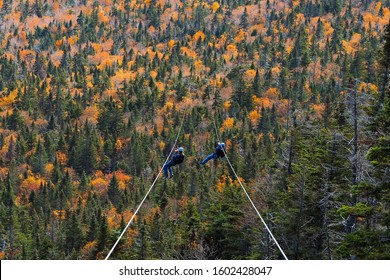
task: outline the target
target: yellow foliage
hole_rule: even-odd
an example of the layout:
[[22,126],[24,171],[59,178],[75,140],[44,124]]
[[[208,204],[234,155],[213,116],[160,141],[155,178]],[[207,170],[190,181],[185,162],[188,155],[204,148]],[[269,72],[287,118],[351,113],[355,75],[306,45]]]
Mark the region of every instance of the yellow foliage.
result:
[[96,251],[96,247],[97,241],[94,241],[86,243],[84,247],[82,248],[81,248],[80,252],[81,258],[89,259],[94,253]]
[[214,2],[211,7],[214,13],[215,12],[220,8],[220,6],[218,2]]
[[168,101],[169,102],[166,102],[165,106],[163,108],[163,112],[167,112],[171,110],[173,107],[173,103]]
[[233,44],[229,44],[226,49],[227,49],[228,52],[233,52],[237,51],[237,47]]
[[149,49],[148,47],[147,52],[150,58],[150,60],[153,60],[156,54],[157,53],[150,48]]
[[115,144],[115,150],[118,151],[122,150],[123,146],[123,144],[121,140],[119,139],[118,138]]
[[194,63],[195,69],[196,71],[200,71],[203,67],[202,61],[200,60],[196,60]]
[[231,107],[231,102],[230,101],[226,101],[224,104],[224,109],[227,110]]
[[259,98],[254,96],[253,99],[255,104],[259,107],[263,107],[268,108],[272,107],[272,103],[269,97],[263,97]]
[[2,108],[11,106],[15,101],[17,96],[17,91],[16,89],[11,92],[10,93],[8,96],[3,96],[5,97],[0,98],[0,107]]
[[62,165],[66,165],[66,164],[68,160],[67,155],[65,153],[61,152],[56,152],[56,156],[58,163],[60,163]]
[[272,42],[273,38],[272,36],[268,36],[264,37],[264,42],[267,43],[267,44]]
[[264,138],[264,134],[262,133],[260,133],[258,137],[260,141],[261,140]]
[[109,21],[109,17],[105,15],[103,10],[102,10],[98,12],[98,19],[100,22],[107,23]]
[[358,87],[358,91],[361,92],[368,92],[366,91],[372,92],[376,92],[378,91],[378,87],[375,85],[371,83],[360,83]]
[[293,50],[293,46],[287,46],[286,49],[286,53],[289,55],[292,51]]
[[61,50],[59,50],[55,52],[50,56],[52,62],[53,62],[54,65],[58,67],[60,64],[60,62],[64,52]]
[[160,140],[159,145],[160,150],[163,150],[165,147],[165,142],[161,141]]
[[254,111],[250,112],[249,117],[251,120],[252,121],[257,121],[260,117],[261,116],[259,112],[256,110],[252,110]]
[[197,31],[193,36],[194,43],[195,41],[196,43],[199,39],[200,37],[202,42],[203,42],[205,38],[205,34],[201,31]]
[[223,55],[226,61],[229,61],[232,55],[235,59],[238,55],[237,47],[233,44],[228,44],[230,45],[227,45],[226,49],[227,53],[225,56],[225,54]]
[[351,38],[350,43],[351,44],[354,46],[359,45],[360,41],[361,41],[362,35],[358,33],[354,33]]
[[[216,184],[216,187],[219,192],[222,192],[224,188],[227,184],[236,187],[240,187],[238,180],[234,180],[229,176],[223,175],[218,181]],[[246,181],[243,178],[239,177],[239,180],[242,182]]]
[[129,175],[125,173],[121,170],[119,170],[114,173],[118,180],[119,184],[119,188],[123,190],[124,189],[125,189],[127,185],[128,185],[132,177]]
[[240,30],[234,40],[237,44],[238,43],[244,40],[246,32],[245,33],[243,29],[240,29]]
[[7,167],[1,167],[0,170],[0,178],[4,180],[6,178],[7,178],[9,170],[9,168]]
[[60,7],[60,4],[56,1],[55,0],[52,6],[52,9],[55,14],[59,9]]
[[278,97],[280,93],[278,89],[276,88],[270,88],[264,93],[264,97],[268,97],[269,98],[274,99]]
[[182,47],[181,50],[183,54],[187,56],[192,58],[196,58],[197,56],[195,51],[191,50],[186,47]]
[[227,39],[227,36],[224,34],[222,34],[219,39],[216,40],[215,46],[217,49],[221,49],[225,44]]
[[382,3],[381,2],[377,2],[375,6],[375,9],[377,13],[378,13],[381,7],[382,7]]
[[151,34],[153,34],[156,30],[154,26],[150,26],[148,29],[148,32]]
[[163,83],[159,81],[160,82],[157,82],[155,83],[159,91],[164,91],[165,87]]
[[26,19],[26,26],[29,31],[31,31],[35,29],[37,27],[43,28],[49,25],[49,24],[53,19],[52,17],[48,16],[44,16],[40,18],[38,16],[34,15],[35,16],[31,16]]
[[74,45],[78,40],[78,36],[73,36],[69,38],[68,37],[68,42],[70,45]]
[[28,191],[37,190],[41,184],[45,183],[45,181],[39,177],[35,176],[32,175],[34,174],[29,174],[26,179],[22,181],[21,187],[22,189]]
[[171,50],[175,45],[175,40],[171,39],[168,43],[167,45]]
[[225,54],[223,54],[223,57],[226,62],[229,62],[231,58],[231,55]]
[[327,36],[329,36],[333,34],[334,30],[332,27],[330,22],[324,22],[324,34]]
[[263,107],[267,108],[271,108],[272,107],[272,103],[270,99],[271,98],[265,97],[263,99],[263,104],[262,102]]
[[343,39],[342,44],[346,53],[351,54],[352,54],[357,51],[360,44],[361,38],[362,37],[361,34],[355,33],[352,36],[350,41],[346,41],[344,40]]
[[101,52],[103,48],[102,47],[100,44],[96,43],[93,43],[91,44],[95,52],[97,53]]
[[136,73],[134,72],[129,71],[125,71],[122,69],[118,70],[116,73],[111,79],[114,83],[117,87],[125,81],[129,81],[136,78]]
[[[2,250],[0,253],[0,260],[4,260],[5,258],[5,254]],[[0,8],[1,10],[1,6]],[[2,3],[1,4],[2,6]]]
[[366,26],[367,28],[369,24],[371,24],[371,26],[374,21],[374,17],[371,13],[367,12],[368,13],[364,13],[363,18],[363,22],[364,20]]
[[316,117],[321,117],[324,112],[325,108],[325,105],[323,104],[312,104],[311,107],[312,108],[314,112]]
[[25,49],[26,50],[21,50],[20,53],[20,57],[22,60],[26,60],[26,59],[30,60],[35,57],[35,52],[33,50]]
[[99,177],[97,178],[92,180],[91,183],[92,188],[98,193],[101,194],[105,192],[106,191],[109,184],[109,183],[105,178]]
[[157,71],[153,70],[151,71],[150,72],[150,76],[154,79],[157,77],[158,73]]
[[54,168],[54,164],[52,163],[47,163],[45,167],[46,174],[50,174]]
[[226,178],[228,177],[224,175],[221,179],[220,178],[216,184],[217,190],[220,192],[222,192],[224,187],[225,187],[227,178],[230,182],[231,183],[232,181],[230,177]]
[[178,12],[174,11],[171,13],[170,12],[170,17],[171,17],[173,21],[177,21],[179,17],[179,16]]
[[99,111],[96,105],[91,105],[93,106],[89,106],[85,109],[80,117],[80,121],[84,124],[87,119],[89,123],[96,124],[98,119]]
[[106,58],[108,59],[104,59],[100,64],[98,67],[99,70],[102,70],[106,68],[107,67],[111,67],[113,64],[113,60],[110,58]]
[[109,228],[113,228],[117,226],[119,224],[120,220],[120,216],[117,212],[115,207],[111,207],[113,208],[107,209],[105,215],[106,215]]
[[232,129],[234,126],[234,118],[227,118],[223,123],[221,128],[220,129],[221,132],[223,132],[223,131]]
[[281,72],[281,68],[280,65],[278,65],[272,68],[271,69],[271,73],[275,75],[277,75]]
[[253,79],[254,78],[256,74],[256,70],[252,69],[248,69],[245,73],[245,74],[249,79]]
[[60,219],[64,219],[65,217],[65,210],[54,210],[53,212],[54,216],[57,220]]
[[63,44],[63,40],[61,38],[59,41],[58,39],[55,43],[55,44],[57,48],[61,46]]
[[351,47],[351,46],[347,41],[343,40],[342,39],[342,44],[346,53],[351,54],[355,51],[357,51]]
[[389,8],[385,7],[384,9],[383,7],[383,17],[382,17],[378,19],[379,26],[382,30],[383,28],[383,27],[389,23],[390,17],[390,12]]
[[299,12],[296,16],[295,21],[295,25],[303,25],[305,22],[305,18],[304,14],[300,13]]

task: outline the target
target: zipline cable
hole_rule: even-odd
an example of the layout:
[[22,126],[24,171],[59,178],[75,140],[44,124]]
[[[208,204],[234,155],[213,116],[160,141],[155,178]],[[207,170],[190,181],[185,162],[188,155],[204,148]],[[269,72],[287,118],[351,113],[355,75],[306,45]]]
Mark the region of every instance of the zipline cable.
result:
[[116,247],[123,236],[132,222],[138,212],[149,194],[150,193],[161,174],[165,165],[169,161],[170,157],[173,152],[174,148],[175,148],[182,129],[182,128],[186,114],[186,110],[185,108],[183,115],[179,129],[173,146],[161,169],[160,170],[154,181],[146,194],[136,210],[119,237],[106,257],[105,260],[108,260],[110,256],[113,252],[115,248]]
[[[246,196],[256,212],[266,229],[272,238],[285,259],[285,260],[289,260],[288,259],[283,250],[272,233],[270,229],[263,218],[252,200],[247,192],[238,176],[229,159],[224,149],[221,150],[225,153],[224,154],[226,159],[230,167],[238,181]],[[215,118],[215,108],[214,110],[214,114],[212,114],[214,127],[218,143],[221,143],[221,139],[219,134],[218,131]],[[209,99],[211,99],[210,96],[210,92],[209,95]]]

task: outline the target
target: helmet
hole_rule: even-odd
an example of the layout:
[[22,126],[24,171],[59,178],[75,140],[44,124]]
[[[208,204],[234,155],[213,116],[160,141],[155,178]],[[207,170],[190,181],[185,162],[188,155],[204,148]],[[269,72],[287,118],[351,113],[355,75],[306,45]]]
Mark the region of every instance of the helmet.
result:
[[184,150],[184,148],[183,147],[179,147],[178,150],[179,152],[183,152]]
[[225,143],[221,142],[223,143],[220,143],[221,147],[224,148],[225,148]]

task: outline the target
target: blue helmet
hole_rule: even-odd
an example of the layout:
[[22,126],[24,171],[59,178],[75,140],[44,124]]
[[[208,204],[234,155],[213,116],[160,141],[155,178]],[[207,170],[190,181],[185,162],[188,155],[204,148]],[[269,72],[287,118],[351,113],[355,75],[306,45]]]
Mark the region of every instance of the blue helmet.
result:
[[225,143],[221,142],[223,143],[220,143],[220,146],[223,148],[225,148]]
[[184,150],[184,148],[183,147],[179,147],[178,150],[179,152],[183,152]]

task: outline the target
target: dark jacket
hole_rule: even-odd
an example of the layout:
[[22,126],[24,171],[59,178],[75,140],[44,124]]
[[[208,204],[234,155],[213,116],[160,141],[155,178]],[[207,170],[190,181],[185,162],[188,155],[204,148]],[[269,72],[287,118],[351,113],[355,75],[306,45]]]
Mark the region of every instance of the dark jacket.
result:
[[182,163],[184,161],[184,157],[185,157],[183,153],[177,152],[171,157],[171,160],[173,164],[174,165]]
[[225,157],[225,153],[223,149],[220,145],[218,145],[215,151],[216,155],[219,157]]

